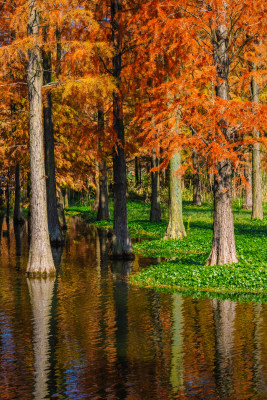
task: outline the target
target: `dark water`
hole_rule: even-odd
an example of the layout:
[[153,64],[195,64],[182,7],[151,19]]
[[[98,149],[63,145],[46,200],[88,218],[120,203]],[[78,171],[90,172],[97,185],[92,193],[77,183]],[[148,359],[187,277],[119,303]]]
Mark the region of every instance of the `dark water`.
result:
[[135,272],[146,264],[146,260],[137,260],[132,263],[110,263],[107,258],[107,234],[85,225],[80,219],[72,219],[64,251],[56,250],[54,256],[59,269],[58,280],[26,280],[24,273],[27,261],[27,227],[14,233],[12,226],[8,231],[6,224],[2,225],[0,267],[0,399],[37,399],[126,399],[130,400],[161,399],[266,399],[267,341],[263,339],[266,331],[266,305],[255,303],[242,304],[237,302],[204,299],[198,300],[182,296],[178,293],[172,294],[137,288],[128,285],[127,278],[131,272]]

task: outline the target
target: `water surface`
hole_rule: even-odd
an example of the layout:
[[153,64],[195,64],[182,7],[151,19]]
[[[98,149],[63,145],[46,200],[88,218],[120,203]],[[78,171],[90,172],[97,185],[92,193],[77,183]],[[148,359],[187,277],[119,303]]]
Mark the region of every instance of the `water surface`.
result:
[[244,303],[184,297],[178,293],[171,294],[133,287],[128,284],[128,275],[141,269],[151,260],[137,259],[132,263],[110,262],[107,255],[108,247],[108,234],[87,225],[80,219],[76,217],[71,219],[65,249],[56,249],[53,254],[59,272],[56,280],[29,280],[25,278],[28,246],[27,225],[14,231],[12,226],[8,228],[5,221],[1,221],[0,274],[0,399],[32,399],[126,399],[130,400],[161,399],[252,399],[266,399],[267,341],[263,339],[266,331],[266,305],[258,303]]

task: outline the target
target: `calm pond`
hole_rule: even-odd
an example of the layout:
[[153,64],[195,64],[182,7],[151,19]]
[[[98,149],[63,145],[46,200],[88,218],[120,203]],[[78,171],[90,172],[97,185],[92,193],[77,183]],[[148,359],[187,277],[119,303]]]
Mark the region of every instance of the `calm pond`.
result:
[[37,399],[127,399],[131,400],[168,399],[252,399],[266,399],[267,341],[265,336],[267,321],[267,306],[259,303],[244,303],[185,297],[178,293],[166,293],[134,287],[128,284],[127,277],[147,265],[147,260],[137,259],[132,263],[114,263],[107,259],[107,233],[89,226],[77,217],[71,219],[64,249],[55,250],[54,255],[59,271],[57,280],[27,280],[24,273],[26,267],[28,244],[27,225],[14,232],[12,225],[8,231],[5,221],[1,221],[0,292],[0,399]]

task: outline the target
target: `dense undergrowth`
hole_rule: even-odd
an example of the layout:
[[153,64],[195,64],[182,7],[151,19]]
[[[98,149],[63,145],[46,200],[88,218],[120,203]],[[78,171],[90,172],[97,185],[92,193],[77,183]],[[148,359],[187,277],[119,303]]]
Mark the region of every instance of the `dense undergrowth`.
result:
[[[131,277],[131,283],[144,287],[151,287],[163,290],[177,290],[190,291],[190,294],[204,292],[220,292],[227,296],[231,293],[258,294],[262,299],[267,297],[267,222],[266,218],[262,221],[251,221],[251,212],[241,208],[238,202],[233,205],[236,242],[239,263],[234,265],[209,267],[204,266],[211,248],[212,238],[212,225],[213,209],[211,204],[205,204],[200,207],[193,206],[191,202],[185,200],[183,213],[187,237],[182,240],[164,240],[163,238],[167,225],[167,210],[163,208],[163,220],[159,223],[149,223],[150,206],[143,201],[130,199],[128,203],[129,227],[132,237],[144,239],[134,244],[134,253],[147,257],[162,257],[164,262],[154,265]],[[89,222],[103,228],[112,228],[112,221],[96,222],[96,213],[91,212],[91,206],[78,206],[67,209],[71,215],[79,214]]]

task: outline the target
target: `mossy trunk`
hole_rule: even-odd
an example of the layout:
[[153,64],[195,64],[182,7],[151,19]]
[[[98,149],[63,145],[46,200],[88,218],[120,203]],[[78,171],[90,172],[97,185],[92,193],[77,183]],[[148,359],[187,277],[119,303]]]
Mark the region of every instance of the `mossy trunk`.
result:
[[[153,222],[157,222],[161,221],[161,216],[160,195],[160,176],[159,171],[153,171],[155,172],[151,172],[151,183],[152,187],[151,200],[150,221]],[[154,151],[151,160],[151,167],[154,168],[158,168],[159,166],[159,160],[156,154],[156,151]]]
[[121,0],[110,0],[111,12],[112,40],[114,50],[113,61],[113,76],[116,82],[117,90],[113,92],[113,128],[118,140],[118,144],[115,145],[113,151],[113,165],[114,185],[113,189],[114,193],[114,218],[113,229],[112,252],[112,258],[133,259],[133,250],[128,226],[128,222],[126,200],[127,183],[126,174],[125,147],[124,125],[123,116],[123,107],[121,89],[122,50],[123,46],[122,39],[122,26],[120,21],[122,9],[122,5]]
[[[60,226],[57,209],[56,183],[55,166],[54,141],[54,131],[52,113],[52,99],[51,92],[47,91],[45,97],[45,102],[43,106],[44,122],[45,151],[45,166],[46,174],[47,204],[48,225],[50,241],[52,245],[57,245],[63,243],[63,238]],[[51,52],[43,52],[44,83],[45,84],[49,84],[52,80],[52,73]]]
[[165,239],[181,239],[185,237],[186,233],[183,222],[182,211],[182,191],[181,178],[177,172],[181,165],[181,153],[179,150],[171,159],[169,165],[170,172],[169,183],[169,214],[168,225],[167,230],[165,234]]
[[[214,211],[213,234],[213,239],[211,252],[206,265],[219,265],[237,263],[238,261],[236,254],[234,230],[232,206],[232,180],[233,170],[231,161],[228,158],[217,163],[216,168],[218,171],[214,178]],[[228,83],[229,67],[228,44],[228,29],[223,23],[218,26],[217,30],[213,30],[213,48],[214,58],[217,74],[217,80],[218,84],[216,88],[216,95],[223,100],[228,100],[229,96],[229,87]],[[225,125],[225,121],[219,121],[218,128],[229,143],[232,139],[231,132]]]
[[24,219],[22,215],[21,204],[21,193],[20,174],[20,165],[18,164],[16,165],[15,174],[15,199],[14,214],[13,218],[14,222],[14,224],[22,224],[24,223]]
[[[253,145],[252,154],[252,219],[256,219],[263,220],[262,196],[262,188],[261,165],[261,160],[260,143],[256,141]],[[259,103],[259,87],[257,83],[252,76],[251,83],[251,92],[252,102]],[[254,137],[259,139],[259,132],[256,130],[254,130]],[[252,67],[253,71],[257,69],[253,63]]]
[[200,173],[199,156],[195,150],[193,150],[192,157],[193,166],[194,170],[193,181],[193,204],[197,206],[201,206],[202,202],[201,195],[201,182]]
[[30,147],[31,185],[31,238],[27,271],[27,275],[50,275],[56,272],[52,256],[49,238],[47,215],[46,192],[45,162],[44,157],[44,142],[42,112],[42,96],[43,74],[41,51],[37,39],[40,27],[40,17],[36,0],[31,0],[29,4],[30,18],[28,28],[28,33],[31,37],[33,43],[31,49],[28,50],[29,58],[27,73],[28,92],[29,104],[29,125]]

